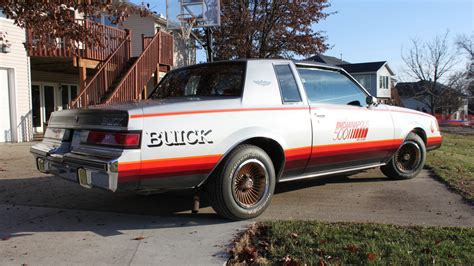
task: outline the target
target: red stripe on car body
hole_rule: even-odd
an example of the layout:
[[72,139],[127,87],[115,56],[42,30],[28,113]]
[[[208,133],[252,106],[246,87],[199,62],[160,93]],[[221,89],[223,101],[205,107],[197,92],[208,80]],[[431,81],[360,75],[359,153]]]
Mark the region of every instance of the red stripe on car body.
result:
[[196,114],[219,113],[236,112],[240,112],[263,111],[282,111],[305,110],[309,110],[309,107],[274,107],[272,108],[243,108],[225,109],[203,110],[186,111],[170,112],[157,113],[145,114],[138,114],[129,116],[131,119],[140,118],[170,116],[185,115]]

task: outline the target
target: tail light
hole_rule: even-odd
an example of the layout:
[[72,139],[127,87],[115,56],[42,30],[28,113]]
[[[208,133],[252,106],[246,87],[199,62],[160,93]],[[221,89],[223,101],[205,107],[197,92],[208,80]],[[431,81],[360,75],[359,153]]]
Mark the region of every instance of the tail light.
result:
[[87,137],[86,143],[88,144],[115,147],[132,149],[140,147],[141,132],[114,132],[94,131],[90,131]]

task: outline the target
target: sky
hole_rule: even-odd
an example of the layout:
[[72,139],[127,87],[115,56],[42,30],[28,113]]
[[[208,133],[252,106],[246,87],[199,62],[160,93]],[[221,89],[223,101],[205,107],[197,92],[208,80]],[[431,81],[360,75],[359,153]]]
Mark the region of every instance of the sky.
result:
[[[410,47],[410,39],[414,38],[428,41],[439,35],[445,34],[449,29],[449,36],[454,47],[454,40],[457,35],[464,34],[474,34],[474,0],[329,0],[331,6],[327,11],[337,13],[330,16],[325,20],[313,26],[313,30],[324,31],[328,39],[328,43],[332,48],[324,54],[340,58],[342,53],[343,60],[353,63],[376,61],[387,61],[396,74],[402,81],[407,81],[408,77],[403,74],[404,66],[401,56],[402,52]],[[159,13],[166,14],[166,0],[151,0],[147,1],[153,9]],[[197,62],[205,61],[205,55],[202,51],[198,53]],[[456,69],[460,70],[465,66],[465,60],[460,62]]]

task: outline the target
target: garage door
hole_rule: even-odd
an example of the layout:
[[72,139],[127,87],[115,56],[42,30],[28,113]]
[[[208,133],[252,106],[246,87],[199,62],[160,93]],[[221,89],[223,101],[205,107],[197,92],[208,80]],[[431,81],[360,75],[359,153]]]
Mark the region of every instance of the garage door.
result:
[[7,142],[11,141],[10,118],[9,90],[8,77],[8,71],[5,69],[0,69],[0,142]]

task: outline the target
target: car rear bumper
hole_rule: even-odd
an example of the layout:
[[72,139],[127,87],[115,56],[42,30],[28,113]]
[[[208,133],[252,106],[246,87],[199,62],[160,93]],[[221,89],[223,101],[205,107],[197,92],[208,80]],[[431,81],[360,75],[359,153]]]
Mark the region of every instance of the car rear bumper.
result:
[[36,166],[40,172],[52,174],[73,182],[79,183],[82,187],[90,188],[95,187],[105,189],[112,191],[116,191],[118,187],[118,163],[117,159],[92,158],[89,156],[85,156],[71,153],[59,154],[50,154],[47,148],[40,145],[35,145],[29,150],[35,158]]

